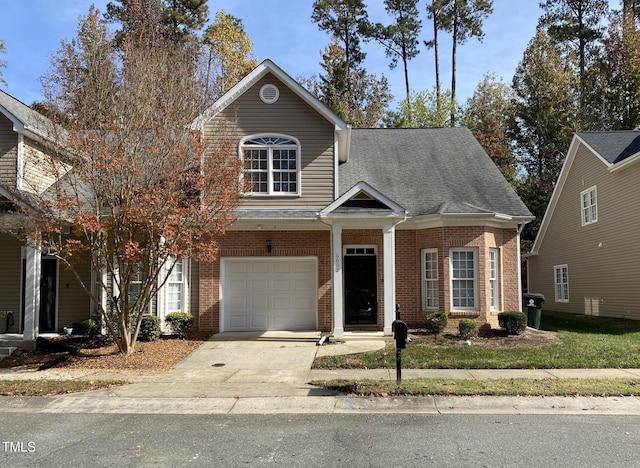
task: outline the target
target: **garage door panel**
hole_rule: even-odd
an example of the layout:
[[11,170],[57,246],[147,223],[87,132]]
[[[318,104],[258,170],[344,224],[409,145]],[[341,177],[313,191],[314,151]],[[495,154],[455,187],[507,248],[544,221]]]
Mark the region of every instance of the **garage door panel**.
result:
[[253,294],[260,293],[265,293],[269,291],[269,281],[266,279],[255,279],[251,281],[251,291]]
[[277,293],[280,292],[284,292],[289,293],[292,289],[291,284],[293,282],[289,279],[274,279],[273,282],[273,291]]
[[290,262],[277,262],[273,264],[273,268],[272,269],[273,273],[287,273],[291,272],[291,266],[296,263],[296,261],[292,261]]
[[291,301],[289,297],[283,297],[279,296],[273,298],[273,309],[277,311],[277,310],[281,310],[284,312],[296,312],[291,310]]
[[253,313],[250,317],[251,323],[250,328],[254,330],[269,330],[268,323],[268,316],[265,314],[259,314]]
[[269,265],[267,261],[255,261],[251,263],[250,263],[248,268],[247,269],[253,273],[258,274],[262,273],[267,274],[269,273]]
[[305,292],[305,293],[310,291],[312,286],[312,283],[309,278],[298,278],[294,280],[294,286],[293,288],[295,292]]
[[315,259],[305,258],[253,259],[249,258],[223,259],[222,268],[222,329],[228,331],[315,329],[317,320],[317,264]]
[[227,299],[230,309],[233,311],[241,312],[249,309],[248,302],[248,298],[244,297],[233,297],[228,299]]
[[248,317],[245,315],[232,315],[229,319],[231,328],[243,328],[243,329],[248,327]]

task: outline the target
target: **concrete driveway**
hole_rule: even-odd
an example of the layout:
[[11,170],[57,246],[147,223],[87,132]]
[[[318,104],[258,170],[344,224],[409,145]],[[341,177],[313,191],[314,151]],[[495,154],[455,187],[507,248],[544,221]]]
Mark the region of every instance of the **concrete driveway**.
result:
[[163,374],[146,377],[135,383],[109,390],[110,396],[129,397],[183,398],[196,397],[261,397],[327,395],[334,393],[308,385],[310,371],[314,359],[320,348],[316,344],[321,336],[320,332],[262,332],[260,333],[224,333],[216,335],[202,345],[172,370]]

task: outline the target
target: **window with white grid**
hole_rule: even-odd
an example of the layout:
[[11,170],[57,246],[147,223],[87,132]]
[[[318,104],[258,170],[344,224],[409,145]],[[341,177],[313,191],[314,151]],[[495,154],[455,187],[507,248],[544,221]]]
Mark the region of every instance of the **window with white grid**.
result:
[[437,310],[439,306],[438,283],[438,254],[437,249],[424,249],[421,256],[422,268],[422,306],[423,310]]
[[477,289],[476,285],[477,279],[476,254],[475,250],[469,249],[451,249],[450,254],[451,284],[452,304],[453,308],[465,310],[476,309],[476,295]]
[[583,226],[597,222],[598,218],[597,201],[597,194],[596,187],[594,186],[582,192],[581,191],[582,224]]
[[244,178],[248,188],[248,193],[255,195],[300,195],[300,143],[292,137],[272,135],[248,137],[241,144],[241,152],[243,159],[243,168]]

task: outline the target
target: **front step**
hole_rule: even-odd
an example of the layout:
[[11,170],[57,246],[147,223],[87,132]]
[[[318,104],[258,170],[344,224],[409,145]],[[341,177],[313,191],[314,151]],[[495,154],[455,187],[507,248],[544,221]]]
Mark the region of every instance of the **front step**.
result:
[[3,346],[1,347],[0,348],[0,360],[4,358],[9,357],[17,348],[15,347]]

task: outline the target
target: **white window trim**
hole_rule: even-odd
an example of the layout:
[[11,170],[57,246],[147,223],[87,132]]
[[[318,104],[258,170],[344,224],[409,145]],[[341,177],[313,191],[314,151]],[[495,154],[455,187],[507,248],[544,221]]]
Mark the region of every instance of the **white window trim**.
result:
[[494,311],[500,309],[500,254],[498,248],[489,248],[489,288],[490,310]]
[[[597,186],[593,186],[581,192],[580,196],[581,216],[581,225],[584,226],[592,224],[598,222],[597,193]],[[589,202],[591,197],[590,194],[593,193],[594,197],[595,203],[585,206],[585,195],[589,197]],[[593,215],[592,212],[596,212]]]
[[173,259],[169,259],[165,265],[164,272],[158,277],[160,285],[164,280],[164,284],[158,294],[157,314],[164,320],[167,314],[174,312],[185,312],[190,313],[190,303],[189,299],[190,291],[190,259],[180,259],[176,261],[176,264],[181,263],[182,267],[182,289],[181,308],[178,310],[169,309],[169,284],[171,283],[168,277],[169,273],[169,266]]
[[[438,250],[434,248],[429,249],[421,249],[421,278],[422,300],[422,310],[425,311],[439,310],[439,280],[438,257]],[[435,267],[435,278],[427,279],[426,274],[426,256],[429,254],[435,254],[436,258]],[[428,282],[434,283],[436,294],[435,300],[436,304],[431,306],[428,305],[427,286]]]
[[[554,266],[554,275],[553,279],[554,289],[555,302],[568,303],[569,301],[569,283],[568,264],[563,264]],[[559,271],[562,273],[562,269],[566,270],[566,283],[557,283],[557,272]],[[559,297],[558,290],[559,286],[563,287],[563,291],[566,297]]]
[[[449,281],[450,291],[450,302],[452,311],[479,311],[478,290],[478,248],[453,248],[449,250],[449,267],[450,277]],[[454,281],[458,280],[462,280],[462,278],[454,278],[453,257],[453,252],[469,252],[473,253],[474,267],[474,271],[472,280],[473,282],[473,291],[474,295],[473,300],[474,306],[454,306]],[[469,280],[467,278],[463,280]]]
[[343,255],[348,256],[377,256],[377,246],[372,244],[351,244],[343,246]]
[[[301,195],[301,145],[298,139],[289,135],[274,133],[262,133],[247,136],[240,141],[239,150],[240,159],[244,161],[244,149],[256,149],[263,148],[268,150],[267,161],[267,192],[253,192],[250,187],[244,194],[253,197],[296,197]],[[296,149],[296,192],[277,192],[273,190],[273,176],[274,172],[273,165],[272,150],[278,145],[246,145],[246,142],[251,140],[266,137],[282,138],[295,142],[295,145],[282,145],[282,149]],[[244,168],[242,178],[244,179]]]

